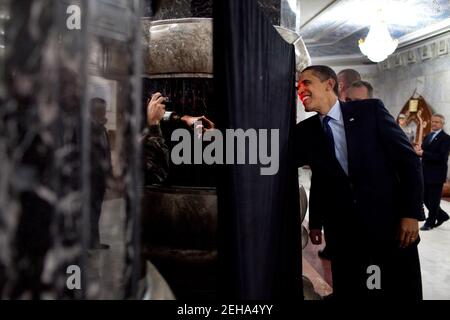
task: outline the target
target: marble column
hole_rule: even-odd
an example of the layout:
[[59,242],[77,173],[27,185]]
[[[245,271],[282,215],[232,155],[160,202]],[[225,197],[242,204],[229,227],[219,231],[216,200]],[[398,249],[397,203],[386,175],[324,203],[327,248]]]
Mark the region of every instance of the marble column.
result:
[[[113,279],[125,284],[121,291],[122,297],[132,297],[137,290],[138,268],[137,214],[139,173],[138,140],[140,129],[140,80],[141,69],[139,16],[141,12],[140,0],[126,1],[113,0],[98,2],[83,0],[20,0],[4,1],[0,4],[0,29],[5,31],[0,36],[0,57],[2,76],[0,83],[0,297],[8,299],[95,299],[101,297],[103,282],[94,275],[98,270],[90,268],[92,257],[99,255],[98,251],[88,250],[92,209],[91,203],[96,187],[92,183],[94,168],[107,167],[106,162],[92,156],[93,134],[90,99],[102,92],[108,105],[106,116],[110,122],[106,128],[111,139],[111,148],[115,154],[111,179],[114,193],[125,203],[123,211],[126,221],[115,229],[118,234],[124,233],[126,241],[117,250],[112,243],[110,250],[120,255],[115,258],[124,262],[117,271],[123,273],[122,277]],[[105,238],[100,229],[100,238]]]

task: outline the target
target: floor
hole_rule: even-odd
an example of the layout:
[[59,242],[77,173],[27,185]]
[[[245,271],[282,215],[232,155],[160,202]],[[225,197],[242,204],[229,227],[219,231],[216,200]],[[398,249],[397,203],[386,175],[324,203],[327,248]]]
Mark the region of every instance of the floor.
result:
[[99,224],[100,232],[100,242],[109,245],[109,249],[88,250],[88,261],[89,265],[87,278],[89,287],[88,296],[94,299],[108,300],[123,299],[125,286],[124,282],[125,262],[125,203],[123,199],[110,199],[103,202],[102,211]]
[[[91,293],[103,299],[121,299],[123,295],[123,278],[125,262],[124,237],[124,220],[125,214],[124,201],[120,199],[109,199],[104,202],[100,224],[101,242],[111,245],[109,250],[92,250],[89,255],[89,280]],[[420,231],[421,240],[419,247],[421,263],[424,300],[450,300],[450,220],[439,227],[430,231]],[[323,296],[332,292],[331,286],[332,282],[329,261],[318,258],[317,253],[323,246],[315,246],[309,243],[303,251],[303,272],[313,283],[316,292]],[[309,195],[309,179],[308,172],[303,172],[300,181]],[[450,202],[443,200],[440,205],[445,211],[450,213]],[[308,212],[305,219],[308,220]]]
[[[427,231],[420,231],[421,242],[419,245],[419,251],[421,262],[424,300],[450,300],[450,220],[449,220],[437,228]],[[442,200],[441,205],[442,209],[448,213],[450,213],[450,202]]]
[[[110,300],[119,300],[124,299],[125,293],[126,254],[125,247],[125,230],[126,222],[125,201],[118,195],[111,192],[106,195],[102,207],[102,212],[99,223],[100,233],[100,242],[109,245],[109,249],[92,250],[88,251],[88,269],[87,282],[89,286],[88,295],[91,299]],[[146,278],[141,279],[139,283],[138,296],[145,300],[173,300],[174,296],[166,282],[155,267],[151,263],[147,261],[146,266]]]

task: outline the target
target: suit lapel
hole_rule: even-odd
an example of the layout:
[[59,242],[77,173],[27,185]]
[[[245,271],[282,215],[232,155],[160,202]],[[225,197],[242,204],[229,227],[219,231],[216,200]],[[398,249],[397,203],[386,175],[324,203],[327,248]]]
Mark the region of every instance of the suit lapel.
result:
[[315,126],[317,130],[316,139],[317,139],[316,143],[316,147],[321,149],[324,156],[326,156],[321,159],[326,159],[329,164],[330,165],[335,164],[333,163],[337,162],[335,154],[329,147],[329,143],[325,134],[319,114],[313,117],[316,117],[315,122]]
[[339,172],[338,176],[339,175],[348,176],[342,168],[339,162],[336,157],[335,151],[328,147],[329,145],[328,139],[324,131],[319,115],[316,115],[317,119],[316,120],[316,125],[319,131],[317,135],[318,140],[316,145],[320,146],[326,156],[325,159],[328,164],[327,166],[335,169],[335,172]]
[[433,134],[434,133],[431,133],[429,134],[424,138],[423,143],[424,146],[428,146],[429,145],[431,141],[430,141]]
[[444,135],[443,133],[445,132],[442,130],[430,141],[430,145],[432,143],[434,143],[441,139]]
[[317,134],[318,144],[322,146],[322,145],[324,146],[324,150],[328,150],[329,152],[329,148],[327,148],[328,144],[327,138],[325,134],[319,114],[318,113],[315,117],[315,125],[317,130]]
[[357,150],[356,146],[355,135],[355,128],[358,122],[357,118],[354,114],[354,109],[347,103],[340,101],[342,115],[343,117],[345,131],[346,137],[347,148],[348,168],[348,174],[350,177],[353,171],[353,166],[356,162],[355,159],[356,153],[351,151]]

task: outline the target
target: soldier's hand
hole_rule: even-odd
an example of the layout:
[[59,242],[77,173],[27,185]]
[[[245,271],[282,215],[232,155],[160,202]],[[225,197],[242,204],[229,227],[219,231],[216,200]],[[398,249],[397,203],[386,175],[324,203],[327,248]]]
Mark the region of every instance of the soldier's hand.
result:
[[155,125],[159,124],[159,123],[163,117],[165,112],[165,104],[164,106],[165,98],[161,95],[162,94],[158,92],[154,94],[153,94],[151,99],[150,100],[147,105],[147,121],[148,125]]

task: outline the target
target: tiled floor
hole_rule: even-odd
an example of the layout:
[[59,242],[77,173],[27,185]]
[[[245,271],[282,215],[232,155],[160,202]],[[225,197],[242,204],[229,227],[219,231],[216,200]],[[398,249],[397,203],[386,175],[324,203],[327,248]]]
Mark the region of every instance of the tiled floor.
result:
[[99,225],[101,243],[108,244],[111,248],[104,250],[89,250],[88,284],[90,285],[90,296],[104,300],[117,299],[122,299],[124,294],[125,252],[125,202],[121,199],[110,199],[103,202],[102,212]]
[[[450,300],[450,221],[444,222],[444,224],[437,228],[429,231],[420,231],[421,242],[419,245],[419,252],[421,261],[421,265],[423,286],[423,291],[424,299],[431,300]],[[448,213],[450,213],[450,202],[445,201],[441,201],[441,208]]]

